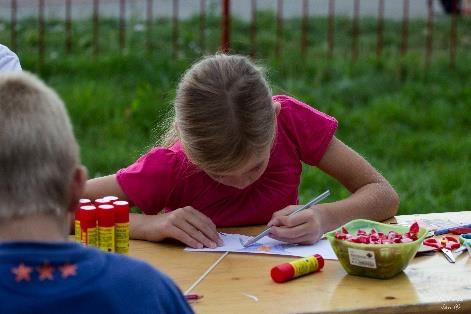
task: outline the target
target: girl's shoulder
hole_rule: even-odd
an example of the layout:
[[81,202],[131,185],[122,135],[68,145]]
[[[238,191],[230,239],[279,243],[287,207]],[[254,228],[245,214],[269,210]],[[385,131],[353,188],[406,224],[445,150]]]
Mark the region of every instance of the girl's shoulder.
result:
[[187,161],[186,155],[179,144],[179,142],[169,147],[160,147],[162,146],[153,147],[138,159],[137,162],[142,162],[154,164],[158,164],[161,166],[179,166]]
[[280,110],[277,116],[277,128],[280,140],[285,139],[284,144],[291,143],[295,148],[299,155],[300,160],[308,164],[316,166],[319,161],[322,157],[336,130],[338,125],[337,121],[334,117],[330,116],[307,104],[292,97],[284,95],[275,95],[272,99],[280,104]]
[[288,120],[293,122],[299,119],[303,120],[311,118],[328,123],[337,122],[335,118],[319,110],[313,106],[305,103],[293,97],[286,95],[276,95],[271,98],[280,104],[280,112],[278,116],[280,120]]
[[311,106],[293,97],[286,95],[276,95],[271,98],[280,104],[280,116],[282,117],[288,115],[297,115],[304,114],[306,111],[317,112],[317,110]]
[[134,165],[141,165],[151,173],[158,173],[162,174],[165,173],[169,176],[176,177],[185,178],[201,171],[191,162],[190,162],[183,149],[180,142],[178,141],[170,147],[164,147],[158,146],[151,149],[137,160]]

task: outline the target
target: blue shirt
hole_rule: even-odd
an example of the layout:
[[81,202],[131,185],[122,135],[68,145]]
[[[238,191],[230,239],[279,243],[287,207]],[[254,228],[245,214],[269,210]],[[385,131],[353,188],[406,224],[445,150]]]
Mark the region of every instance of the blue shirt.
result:
[[122,255],[106,253],[71,242],[44,243],[40,242],[0,242],[0,312],[4,314],[15,313],[104,313],[193,313],[191,309],[178,288],[169,278],[145,263]]

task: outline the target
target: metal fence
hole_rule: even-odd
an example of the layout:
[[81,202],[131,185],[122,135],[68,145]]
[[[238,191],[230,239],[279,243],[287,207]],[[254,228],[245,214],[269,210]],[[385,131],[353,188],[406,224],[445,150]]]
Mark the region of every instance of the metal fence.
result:
[[[93,54],[99,55],[100,20],[102,16],[100,9],[103,4],[110,5],[115,5],[118,12],[118,46],[121,50],[126,48],[127,28],[126,8],[134,0],[69,0],[61,0],[60,5],[64,6],[62,16],[64,36],[64,50],[66,54],[72,51],[73,41],[72,24],[80,22],[72,19],[74,7],[80,1],[81,6],[85,5],[91,7]],[[53,2],[57,5],[58,0],[34,0],[22,5],[37,6],[38,50],[38,58],[40,66],[44,62],[46,46],[46,23],[45,8]],[[221,16],[220,23],[220,51],[231,51],[231,5],[230,0],[220,0]],[[351,0],[352,4],[351,27],[351,60],[355,61],[359,55],[360,16],[361,0]],[[424,55],[426,66],[430,65],[433,52],[434,28],[434,21],[433,0],[426,0],[427,13],[425,18],[426,28]],[[402,1],[402,8],[399,52],[401,56],[407,55],[409,42],[410,0],[388,0],[397,2]],[[375,56],[380,61],[383,55],[384,42],[385,0],[377,0]],[[309,45],[308,38],[309,24],[312,18],[309,11],[310,3],[318,0],[302,0],[302,10],[299,47],[301,55],[305,56]],[[335,25],[336,13],[335,0],[328,0],[328,5],[326,35],[327,56],[332,58],[335,47]],[[449,63],[452,68],[455,64],[458,39],[457,21],[459,17],[458,10],[453,10],[449,16],[449,36],[448,49]],[[275,55],[280,58],[283,48],[284,18],[284,6],[288,0],[276,0],[276,32]],[[10,47],[13,51],[18,49],[18,24],[19,0],[3,0],[3,10],[5,6],[5,1],[9,1],[10,17]],[[258,50],[257,41],[257,0],[250,0],[250,31],[248,35],[250,43],[250,53],[252,57],[257,57]],[[180,19],[178,14],[182,4],[179,0],[172,0],[171,18],[172,28],[171,32],[173,54],[177,57],[179,48],[178,40]],[[154,26],[155,12],[154,0],[145,0],[146,5],[144,21],[147,35],[144,46],[151,50],[152,44],[151,32]],[[199,31],[199,44],[202,52],[206,50],[206,13],[207,0],[192,0],[199,3]],[[459,0],[449,0],[457,7]]]

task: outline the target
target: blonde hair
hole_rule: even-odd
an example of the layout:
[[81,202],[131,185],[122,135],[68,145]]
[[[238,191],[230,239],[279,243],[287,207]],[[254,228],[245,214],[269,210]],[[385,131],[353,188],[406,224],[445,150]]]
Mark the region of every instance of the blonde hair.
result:
[[4,74],[0,75],[0,220],[23,217],[35,214],[46,214],[60,217],[65,214],[68,204],[70,183],[72,179],[73,173],[79,163],[79,149],[73,134],[72,127],[63,103],[56,93],[33,75],[24,72]]
[[179,139],[189,160],[205,171],[210,171],[214,173],[232,170],[253,156],[267,149],[272,143],[275,132],[275,111],[272,101],[272,95],[271,90],[263,74],[262,69],[256,66],[245,56],[217,54],[204,58],[195,64],[184,74],[178,87],[175,102],[175,114],[174,127],[167,133],[166,144],[170,145]]

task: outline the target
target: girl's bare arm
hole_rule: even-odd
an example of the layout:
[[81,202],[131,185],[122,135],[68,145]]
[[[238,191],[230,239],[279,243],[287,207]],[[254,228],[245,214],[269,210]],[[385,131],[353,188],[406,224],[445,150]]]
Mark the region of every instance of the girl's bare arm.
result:
[[[190,207],[184,207],[168,213],[156,215],[150,215],[130,213],[130,237],[133,239],[138,239],[157,242],[167,238],[174,238],[194,248],[215,247],[222,244],[215,226],[210,219],[198,211]],[[116,175],[111,175],[88,180],[85,189],[84,197],[93,200],[108,195],[116,196],[122,200],[127,200],[127,197],[117,182]]]
[[279,240],[297,243],[312,243],[319,240],[322,234],[339,226],[353,219],[362,218],[377,220],[384,220],[395,215],[399,205],[399,197],[387,180],[359,154],[334,137],[318,166],[323,171],[344,185],[352,194],[347,198],[334,202],[313,206],[311,210],[306,210],[290,217],[285,216],[298,207],[296,206],[289,206],[275,213],[268,224],[274,226],[271,236]]
[[118,197],[121,200],[127,200],[126,196],[117,182],[116,175],[107,175],[109,176],[100,177],[88,180],[86,184],[85,191],[83,197],[93,200],[99,198],[110,195]]
[[324,217],[325,231],[333,229],[342,224],[352,219],[361,218],[371,219],[380,221],[394,216],[397,212],[399,204],[399,196],[386,179],[360,155],[342,142],[334,137],[318,166],[322,170],[334,178],[347,188],[352,194],[345,199],[336,202],[319,205],[318,209]]

